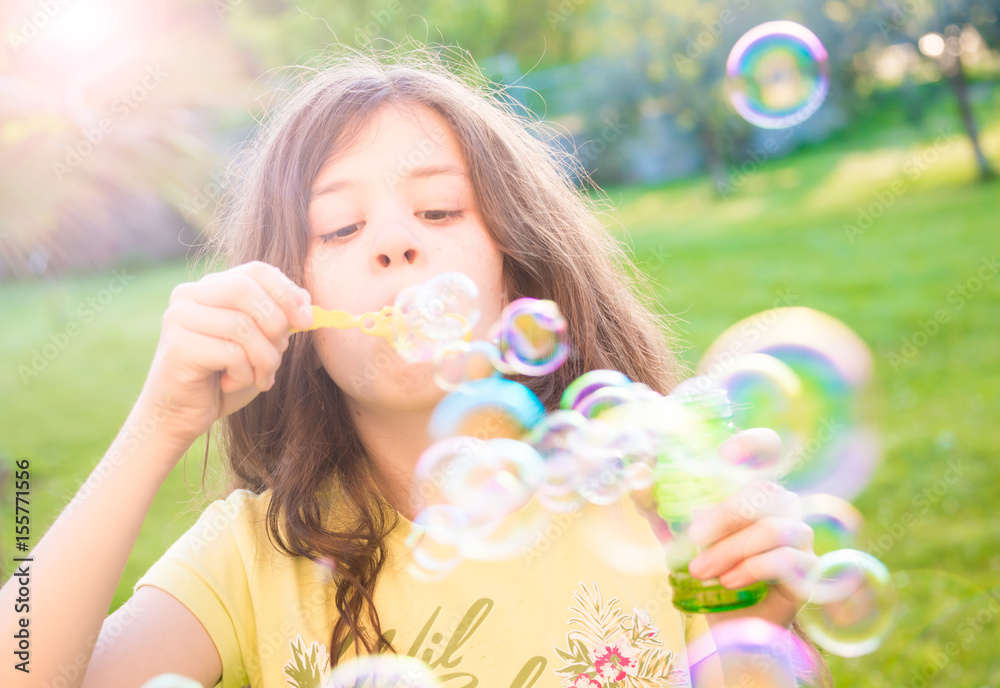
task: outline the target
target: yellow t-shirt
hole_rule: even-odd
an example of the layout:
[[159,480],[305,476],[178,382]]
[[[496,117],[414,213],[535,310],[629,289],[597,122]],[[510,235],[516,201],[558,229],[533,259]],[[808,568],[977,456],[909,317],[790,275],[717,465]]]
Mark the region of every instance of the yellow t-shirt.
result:
[[[412,554],[404,541],[412,525],[403,518],[388,540],[389,555],[374,595],[383,628],[397,652],[424,660],[445,687],[524,688],[689,685],[686,642],[708,630],[704,617],[684,615],[673,607],[663,553],[649,526],[627,497],[612,506],[587,505],[569,513],[550,514],[533,501],[514,516],[534,525],[512,558],[494,561],[465,560],[441,581],[416,580],[408,571]],[[209,506],[190,530],[180,537],[134,586],[153,585],[175,596],[203,623],[223,660],[221,688],[319,688],[329,674],[329,644],[337,613],[329,570],[303,557],[289,557],[278,552],[267,538],[265,518],[270,495],[238,490]],[[343,657],[355,656],[351,646]]]

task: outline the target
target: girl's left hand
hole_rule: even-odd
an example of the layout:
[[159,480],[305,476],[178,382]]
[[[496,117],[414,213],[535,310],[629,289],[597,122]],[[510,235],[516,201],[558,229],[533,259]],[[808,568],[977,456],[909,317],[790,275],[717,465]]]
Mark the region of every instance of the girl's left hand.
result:
[[[719,578],[720,584],[731,589],[745,587],[759,581],[766,581],[770,587],[764,600],[748,608],[709,615],[715,621],[744,616],[757,616],[788,628],[807,598],[806,577],[817,561],[813,548],[813,530],[803,521],[803,510],[800,498],[775,482],[762,480],[749,485],[721,503],[697,515],[691,524],[689,535],[694,543],[705,549],[689,563],[689,573],[701,579]],[[776,461],[781,449],[781,438],[771,429],[757,428],[737,433],[719,448],[720,455],[738,464],[741,458],[751,458],[763,464],[770,464]],[[656,512],[651,488],[633,493],[633,497],[656,531],[663,532],[666,526]]]
[[762,580],[769,584],[768,596],[758,604],[743,610],[727,613],[727,619],[736,616],[757,616],[786,627],[790,625],[807,598],[806,577],[818,561],[813,549],[813,529],[804,522],[802,505],[799,497],[773,481],[759,481],[744,488],[723,502],[696,516],[689,530],[689,535],[693,543],[704,548],[690,563],[688,569],[692,576],[702,579],[718,578],[723,587],[738,589]]

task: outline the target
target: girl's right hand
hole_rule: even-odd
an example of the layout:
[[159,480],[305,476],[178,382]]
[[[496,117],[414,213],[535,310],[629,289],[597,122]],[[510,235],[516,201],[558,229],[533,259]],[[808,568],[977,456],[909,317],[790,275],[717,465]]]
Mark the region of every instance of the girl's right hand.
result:
[[272,265],[261,262],[250,262],[222,272],[207,275],[197,282],[183,283],[173,289],[150,371],[137,404],[152,414],[160,437],[176,444],[182,453],[217,420],[245,406],[259,393],[271,389],[284,352],[289,346],[290,328],[307,328],[313,321],[310,295]]

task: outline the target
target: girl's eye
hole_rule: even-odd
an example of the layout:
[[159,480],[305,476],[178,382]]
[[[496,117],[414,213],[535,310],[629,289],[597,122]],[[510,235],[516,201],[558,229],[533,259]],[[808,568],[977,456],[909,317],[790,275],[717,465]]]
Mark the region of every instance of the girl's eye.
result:
[[417,216],[429,221],[439,221],[461,217],[463,211],[457,210],[453,211],[439,210],[418,211]]
[[352,225],[344,227],[333,232],[321,236],[320,238],[324,243],[335,239],[343,239],[348,237],[360,230],[364,223],[357,223]]

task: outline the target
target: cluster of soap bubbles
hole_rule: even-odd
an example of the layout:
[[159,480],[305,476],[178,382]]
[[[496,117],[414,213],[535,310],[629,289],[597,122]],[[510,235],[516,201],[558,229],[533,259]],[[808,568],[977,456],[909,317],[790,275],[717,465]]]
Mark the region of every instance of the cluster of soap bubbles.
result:
[[435,382],[444,390],[453,390],[471,381],[502,374],[545,375],[558,368],[565,360],[569,352],[566,334],[567,324],[557,306],[552,301],[529,298],[517,299],[505,307],[489,341],[471,341],[471,333],[481,314],[476,283],[460,272],[441,273],[426,282],[403,288],[394,301],[394,328],[390,341],[394,349],[408,362],[433,361]]
[[750,123],[763,128],[774,129],[786,128],[804,121],[820,108],[829,90],[829,72],[827,51],[814,33],[802,25],[789,21],[772,21],[755,27],[740,38],[731,50],[726,65],[727,87],[730,99],[737,112]]
[[399,291],[394,302],[394,332],[390,342],[397,353],[408,362],[418,362],[431,360],[442,350],[469,337],[480,316],[478,286],[467,276],[458,272],[448,272],[440,274],[425,282],[405,287]]
[[[412,574],[426,580],[442,580],[464,560],[494,560],[516,557],[547,526],[552,514],[574,512],[588,505],[607,506],[632,492],[655,489],[662,518],[683,518],[693,490],[712,500],[723,475],[730,492],[756,478],[778,479],[805,498],[806,520],[817,533],[818,566],[793,587],[811,602],[801,616],[823,648],[848,657],[875,650],[892,625],[896,591],[883,564],[854,548],[862,517],[848,501],[865,485],[877,455],[872,444],[859,442],[857,398],[871,371],[871,353],[852,331],[831,317],[806,308],[775,309],[741,321],[715,341],[698,368],[700,373],[665,396],[615,370],[594,370],[584,374],[567,386],[558,409],[549,413],[531,390],[499,374],[547,374],[568,356],[565,322],[554,303],[521,298],[506,308],[491,342],[464,342],[436,360],[457,363],[450,371],[438,368],[452,390],[433,412],[429,428],[436,442],[419,458],[411,494],[417,515],[408,542],[413,554]],[[725,451],[706,461],[734,429],[704,407],[720,394],[732,401],[733,423],[738,428],[774,427],[784,444],[775,461],[739,455],[740,464],[728,463]],[[665,458],[687,469],[673,484],[655,477]],[[467,373],[475,361],[488,373],[482,376]],[[656,533],[664,542],[672,536],[670,528]]]

